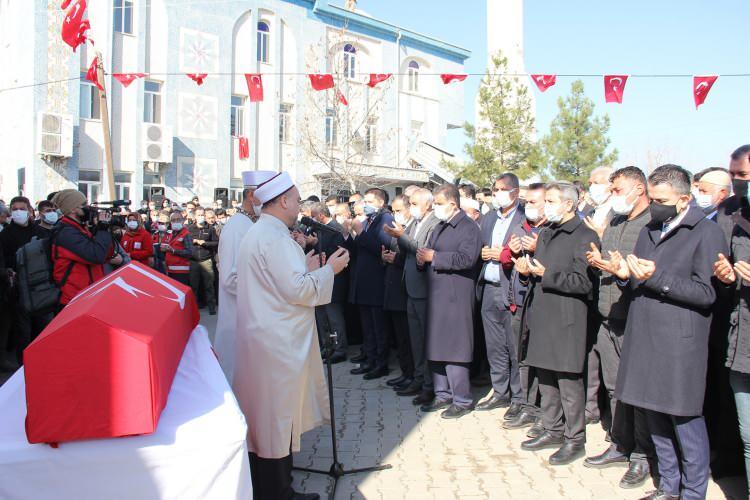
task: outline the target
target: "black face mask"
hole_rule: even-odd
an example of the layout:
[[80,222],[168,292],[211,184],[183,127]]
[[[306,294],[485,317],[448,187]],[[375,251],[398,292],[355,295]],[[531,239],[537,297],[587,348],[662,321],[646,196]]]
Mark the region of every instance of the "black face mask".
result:
[[735,195],[741,198],[747,197],[748,193],[748,185],[749,181],[741,179],[733,179],[732,182],[733,190]]
[[662,224],[672,219],[678,215],[676,205],[667,205],[651,201],[650,207],[651,220],[653,223]]

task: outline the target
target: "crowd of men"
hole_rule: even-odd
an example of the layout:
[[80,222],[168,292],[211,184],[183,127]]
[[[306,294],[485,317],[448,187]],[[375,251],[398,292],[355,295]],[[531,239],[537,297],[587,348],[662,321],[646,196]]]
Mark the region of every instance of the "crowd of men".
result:
[[[131,211],[125,206],[105,212],[89,204],[84,195],[76,190],[65,190],[50,194],[48,198],[33,205],[25,196],[13,197],[7,205],[0,199],[0,355],[0,371],[10,371],[22,362],[22,351],[43,330],[58,310],[66,304],[81,290],[110,272],[132,261],[152,267],[192,288],[202,307],[207,307],[210,315],[217,314],[218,258],[217,252],[221,230],[228,218],[239,210],[234,202],[233,208],[223,209],[223,200],[215,200],[211,208],[202,208],[197,197],[180,205],[167,199],[160,202],[143,200],[138,211]],[[59,307],[54,310],[29,312],[20,306],[16,252],[34,238],[49,240],[54,279],[60,290]],[[15,363],[4,354],[9,350],[14,352]]]
[[[710,472],[715,476],[742,473],[742,453],[750,471],[750,318],[746,283],[750,283],[750,144],[733,151],[727,168],[711,168],[693,175],[677,165],[662,165],[647,175],[637,167],[593,169],[587,183],[552,182],[523,185],[513,173],[502,173],[488,189],[449,184],[430,189],[411,185],[393,199],[380,187],[349,196],[311,197],[300,204],[298,222],[287,225],[291,237],[311,258],[336,256],[331,301],[314,309],[322,356],[333,363],[347,362],[350,342],[363,344],[350,373],[374,380],[389,376],[389,351],[395,347],[400,373],[386,382],[399,396],[410,397],[421,412],[439,412],[444,419],[458,419],[473,411],[503,411],[504,429],[528,429],[522,450],[554,449],[548,463],[561,466],[585,457],[586,425],[601,423],[607,431],[609,448],[584,459],[584,467],[626,466],[620,487],[637,488],[652,477],[658,489],[647,498],[705,498]],[[237,370],[253,370],[251,361],[234,355],[242,326],[240,299],[252,300],[254,283],[242,283],[237,261],[243,237],[269,203],[284,220],[296,202],[254,196],[255,188],[279,181],[279,173],[247,172],[242,204],[234,217],[220,206],[205,210],[195,199],[184,206],[143,202],[139,211],[126,213],[124,226],[118,227],[107,213],[97,212],[76,189],[55,193],[34,208],[23,196],[12,199],[6,211],[0,206],[0,262],[5,323],[0,331],[0,348],[6,348],[8,330],[19,354],[55,313],[30,317],[14,304],[15,251],[34,237],[51,238],[54,278],[61,290],[60,307],[99,277],[133,259],[191,286],[213,315],[219,306],[216,348],[229,383],[238,388]],[[486,399],[475,403],[471,387],[484,381],[493,388]],[[272,279],[258,270],[254,279]],[[257,471],[265,465],[256,455]],[[341,249],[349,250],[344,264]],[[279,227],[267,222],[269,232]]]
[[[301,213],[339,231],[333,235],[313,232],[297,240],[309,252],[320,241],[324,253],[343,247],[349,250],[352,264],[335,278],[337,288],[331,304],[316,309],[322,354],[333,362],[345,361],[348,342],[361,330],[362,348],[350,373],[374,380],[389,375],[389,349],[396,348],[400,374],[386,381],[399,396],[410,397],[422,412],[441,411],[442,418],[455,419],[472,412],[504,409],[504,429],[529,428],[523,450],[554,449],[548,463],[561,466],[585,457],[586,425],[602,423],[611,446],[584,459],[584,467],[626,466],[620,487],[637,488],[652,477],[658,488],[649,498],[705,498],[710,471],[715,477],[744,473],[742,457],[750,458],[750,344],[746,281],[750,278],[750,212],[747,193],[750,176],[750,144],[732,152],[729,168],[710,168],[693,175],[677,165],[662,165],[647,175],[637,167],[594,169],[585,190],[580,183],[555,182],[522,186],[514,173],[501,174],[488,191],[448,184],[431,190],[412,185],[391,201],[384,190],[373,188],[342,203],[337,199],[302,204]],[[493,390],[485,400],[474,402],[470,386],[481,383],[486,371]]]

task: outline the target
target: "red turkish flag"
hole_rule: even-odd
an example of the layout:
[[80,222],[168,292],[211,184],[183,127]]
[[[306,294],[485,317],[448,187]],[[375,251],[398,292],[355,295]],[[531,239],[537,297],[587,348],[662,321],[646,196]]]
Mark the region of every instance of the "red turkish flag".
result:
[[199,86],[203,84],[205,79],[208,75],[204,73],[199,74],[195,73],[193,74],[186,74],[190,79],[197,83]]
[[348,106],[348,101],[344,95],[337,88],[336,93],[336,97],[339,101],[339,102],[345,106]]
[[241,160],[249,158],[249,142],[247,137],[241,136],[239,138],[239,159]]
[[332,74],[310,74],[309,76],[311,83],[313,89],[317,91],[326,90],[334,87],[334,80]]
[[144,73],[113,73],[112,76],[126,88],[134,81],[139,78],[143,78],[147,75]]
[[369,81],[367,84],[369,87],[373,88],[380,83],[387,80],[388,79],[393,75],[391,74],[370,74]]
[[98,73],[97,69],[98,63],[98,57],[95,57],[92,62],[86,74],[86,80],[87,80],[93,83],[102,91],[104,90],[101,84],[98,79]]
[[556,75],[547,75],[538,74],[534,75],[530,75],[533,81],[538,88],[540,92],[544,92],[548,89],[556,84]]
[[713,85],[718,78],[717,74],[712,76],[693,76],[693,92],[696,109],[702,104],[703,104],[707,96]]
[[444,84],[449,84],[455,81],[461,82],[465,80],[469,76],[465,74],[441,74],[441,78]]
[[[78,46],[86,42],[87,38],[85,33],[90,27],[90,23],[88,19],[83,19],[87,5],[85,0],[77,0],[67,11],[62,23],[61,34],[63,41],[72,47],[75,53]],[[61,6],[63,10],[67,8],[71,0],[65,0]]]
[[608,102],[622,103],[623,94],[627,79],[628,79],[628,75],[604,75],[605,101]]
[[263,101],[264,97],[263,93],[262,74],[245,74],[245,76],[248,88],[250,102],[259,102]]

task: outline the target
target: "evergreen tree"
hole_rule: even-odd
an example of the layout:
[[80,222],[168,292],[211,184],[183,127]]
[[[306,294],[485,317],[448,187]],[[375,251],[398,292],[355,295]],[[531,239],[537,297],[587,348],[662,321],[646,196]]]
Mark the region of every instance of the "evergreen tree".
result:
[[535,173],[534,169],[529,163],[529,157],[536,153],[537,145],[533,142],[534,126],[534,119],[531,112],[531,100],[526,86],[521,83],[517,77],[498,76],[507,72],[507,59],[499,52],[493,58],[493,68],[486,73],[479,91],[478,106],[480,123],[474,126],[466,122],[464,129],[469,141],[464,148],[470,160],[462,166],[452,162],[447,164],[459,177],[470,180],[480,186],[489,186],[498,175],[504,172],[513,172],[521,178],[527,178]]
[[549,134],[541,142],[548,162],[550,173],[556,180],[587,180],[592,169],[604,165],[610,165],[617,160],[618,154],[617,149],[607,152],[610,141],[607,137],[610,124],[608,116],[594,117],[594,103],[584,96],[584,85],[579,79],[572,83],[570,95],[564,99],[558,98],[559,115],[551,122]]

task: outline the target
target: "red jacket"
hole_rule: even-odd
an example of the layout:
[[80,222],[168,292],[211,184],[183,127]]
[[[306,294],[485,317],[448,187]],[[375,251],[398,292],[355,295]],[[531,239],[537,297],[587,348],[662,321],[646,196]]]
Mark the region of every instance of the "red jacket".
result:
[[129,231],[125,232],[121,240],[121,244],[125,251],[128,253],[132,260],[137,261],[148,266],[149,260],[153,255],[153,243],[151,235],[141,226],[134,235]]
[[53,235],[52,244],[53,276],[61,291],[60,304],[65,305],[82,290],[104,277],[104,269],[103,264],[113,256],[114,248],[111,234],[107,231],[98,231],[94,236],[83,226],[69,217],[64,217]]
[[190,257],[192,254],[192,240],[187,228],[183,227],[178,233],[170,232],[166,243],[172,247],[174,251],[167,252],[165,257],[167,274],[184,274],[190,272]]

